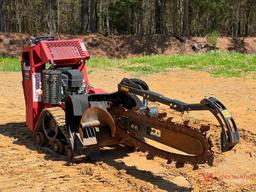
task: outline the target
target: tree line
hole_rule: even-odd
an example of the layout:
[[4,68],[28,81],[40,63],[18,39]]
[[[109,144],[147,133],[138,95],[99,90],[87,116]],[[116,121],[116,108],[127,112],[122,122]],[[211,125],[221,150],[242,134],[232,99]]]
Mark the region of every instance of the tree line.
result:
[[81,34],[97,32],[106,34],[127,35],[170,34],[181,36],[204,36],[209,33],[216,31],[225,36],[256,36],[256,0],[157,0],[0,0],[0,31],[5,32],[22,32],[32,34],[37,34],[41,32],[48,33],[58,33]]

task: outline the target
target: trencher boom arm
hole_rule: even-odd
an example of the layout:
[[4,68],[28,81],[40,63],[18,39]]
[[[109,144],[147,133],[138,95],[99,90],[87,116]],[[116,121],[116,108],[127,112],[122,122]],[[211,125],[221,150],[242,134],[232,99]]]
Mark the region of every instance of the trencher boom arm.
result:
[[228,151],[232,149],[239,141],[239,134],[238,129],[234,120],[232,116],[225,106],[218,100],[214,97],[206,98],[202,99],[200,103],[192,104],[188,104],[178,100],[169,98],[155,92],[147,90],[149,89],[142,84],[140,85],[129,79],[125,78],[118,84],[118,90],[121,91],[140,96],[142,97],[144,102],[150,101],[153,102],[158,102],[165,105],[170,106],[170,108],[180,112],[187,112],[192,111],[207,110],[211,112],[215,117],[218,121],[221,127],[221,148],[222,152]]

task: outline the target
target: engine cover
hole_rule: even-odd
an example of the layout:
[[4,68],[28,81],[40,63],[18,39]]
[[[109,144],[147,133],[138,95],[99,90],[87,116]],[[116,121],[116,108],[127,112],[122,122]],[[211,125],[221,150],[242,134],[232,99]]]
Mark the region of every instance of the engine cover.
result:
[[84,77],[83,78],[83,73],[78,70],[74,70],[70,69],[71,70],[66,70],[64,71],[63,69],[62,74],[62,83],[64,87],[74,88],[78,88],[82,86]]

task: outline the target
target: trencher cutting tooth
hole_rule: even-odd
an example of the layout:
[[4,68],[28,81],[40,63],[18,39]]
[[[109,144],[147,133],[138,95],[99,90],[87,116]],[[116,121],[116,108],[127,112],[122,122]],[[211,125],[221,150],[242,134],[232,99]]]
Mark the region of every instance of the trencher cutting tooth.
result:
[[150,153],[145,157],[149,160],[153,160],[155,156],[152,154]]
[[185,126],[188,126],[190,122],[189,120],[184,120],[183,123]]
[[180,162],[176,162],[176,168],[182,168],[186,165],[185,164]]
[[200,128],[201,133],[202,132],[206,132],[210,130],[210,125],[209,124],[207,125],[201,125]]

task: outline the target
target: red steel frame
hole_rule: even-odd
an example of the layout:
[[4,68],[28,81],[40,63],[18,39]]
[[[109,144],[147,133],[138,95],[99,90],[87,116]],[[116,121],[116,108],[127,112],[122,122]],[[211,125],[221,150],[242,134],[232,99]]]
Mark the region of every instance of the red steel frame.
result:
[[[42,78],[41,80],[43,70],[46,69],[46,64],[56,65],[56,67],[67,66],[71,66],[82,71],[84,75],[84,81],[87,86],[89,85],[87,74],[87,71],[85,65],[86,61],[90,56],[83,43],[80,39],[74,39],[72,40],[63,40],[41,41],[31,47],[27,47],[22,49],[22,56],[21,61],[22,75],[23,79],[22,81],[24,93],[26,109],[26,123],[29,129],[34,130],[35,125],[42,110],[49,107],[54,107],[51,105],[47,105],[42,103],[40,99],[42,93],[41,86]],[[105,91],[98,89],[90,89],[87,93],[101,93]]]

